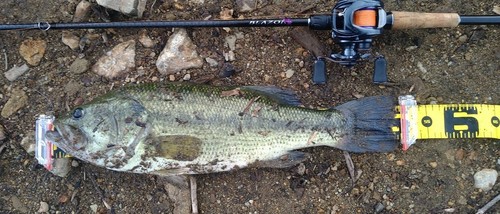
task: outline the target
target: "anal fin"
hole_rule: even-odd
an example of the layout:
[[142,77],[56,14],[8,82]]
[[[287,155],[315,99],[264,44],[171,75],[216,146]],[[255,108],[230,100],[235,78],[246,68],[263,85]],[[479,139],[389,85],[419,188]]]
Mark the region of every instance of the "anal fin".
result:
[[306,160],[309,156],[309,154],[303,152],[295,151],[291,151],[286,154],[276,159],[271,160],[259,161],[255,163],[251,165],[255,167],[272,168],[289,168],[298,164]]

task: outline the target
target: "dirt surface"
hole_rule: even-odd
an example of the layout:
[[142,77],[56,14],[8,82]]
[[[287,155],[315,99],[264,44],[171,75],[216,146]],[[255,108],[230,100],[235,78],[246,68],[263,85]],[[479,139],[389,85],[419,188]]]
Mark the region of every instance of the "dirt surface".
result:
[[[213,68],[206,63],[202,69],[193,69],[174,74],[176,81],[182,80],[186,73],[190,73],[192,82],[207,82],[214,85],[274,85],[296,91],[306,105],[314,107],[333,106],[356,98],[355,96],[416,94],[420,103],[500,103],[500,30],[498,26],[463,26],[453,29],[441,29],[388,31],[375,39],[373,53],[387,57],[389,78],[393,85],[384,87],[371,84],[372,63],[362,63],[350,69],[332,63],[328,64],[329,77],[327,84],[318,86],[311,83],[312,56],[290,37],[291,28],[232,28],[229,33],[220,28],[188,30],[200,56],[216,59],[220,66]],[[156,176],[113,172],[81,162],[66,178],[57,177],[46,170],[19,145],[23,137],[33,135],[36,116],[47,112],[62,113],[75,106],[75,102],[87,101],[111,89],[138,82],[169,81],[169,77],[160,75],[154,63],[171,33],[171,29],[152,29],[145,32],[157,43],[152,49],[137,45],[136,70],[129,72],[128,76],[109,81],[90,71],[79,74],[69,72],[70,65],[76,58],[85,58],[92,65],[104,54],[121,41],[138,40],[143,29],[117,29],[113,30],[73,30],[74,35],[91,38],[83,49],[73,51],[61,41],[62,31],[0,31],[0,71],[5,72],[4,63],[8,60],[8,68],[26,63],[19,53],[21,43],[28,39],[39,39],[47,42],[46,52],[39,65],[30,67],[28,72],[12,82],[0,74],[0,106],[4,106],[14,89],[22,89],[28,96],[28,103],[8,118],[2,117],[0,121],[9,136],[1,143],[7,147],[0,155],[0,213],[37,212],[41,202],[48,202],[50,213],[92,213],[91,205],[96,205],[98,213],[172,213],[173,205],[166,193],[164,181]],[[383,207],[382,213],[472,213],[500,193],[499,184],[486,193],[474,188],[473,174],[484,168],[500,169],[500,142],[496,140],[421,140],[407,152],[397,151],[385,154],[352,154],[354,165],[363,173],[352,188],[342,151],[329,148],[305,149],[313,156],[304,163],[306,170],[304,175],[297,174],[297,167],[289,169],[245,169],[232,172],[197,176],[200,213],[374,213],[377,207]],[[29,23],[38,21],[59,22],[71,22],[77,1],[61,0],[2,0],[0,4],[0,23]],[[219,1],[205,0],[205,4],[199,5],[178,1],[176,6],[168,1],[149,2],[143,19],[152,20],[173,19],[203,19],[210,16],[218,19],[221,7],[235,8],[233,1]],[[461,14],[491,14],[496,0],[475,0],[411,1],[389,0],[385,2],[386,11],[398,10],[432,12],[457,12]],[[335,1],[273,1],[263,0],[256,11],[239,15],[247,17],[272,17],[293,16],[304,8],[311,7],[306,13],[329,13]],[[236,60],[231,63],[238,71],[228,78],[219,78],[224,62],[223,51],[229,51],[224,45],[224,37],[241,31],[245,37],[236,42]],[[111,12],[107,15],[101,8],[93,12],[88,21],[101,21],[104,17],[114,21],[138,19]],[[335,51],[341,51],[332,42],[327,31],[315,32],[324,44]],[[295,71],[291,78],[286,78],[285,72],[290,69]],[[498,203],[490,212],[500,212]],[[112,209],[107,209],[101,199],[106,200]]]

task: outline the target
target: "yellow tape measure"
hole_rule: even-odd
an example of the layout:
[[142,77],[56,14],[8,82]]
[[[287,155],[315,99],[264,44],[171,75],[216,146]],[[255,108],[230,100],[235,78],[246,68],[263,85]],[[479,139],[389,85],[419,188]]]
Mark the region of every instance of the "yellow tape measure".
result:
[[[418,132],[417,139],[437,139],[460,138],[489,138],[500,139],[500,105],[474,104],[440,104],[438,105],[419,105],[415,106],[417,109],[416,125]],[[397,110],[396,118],[401,118],[400,107],[398,107]],[[397,133],[401,132],[400,127],[393,127],[393,131]]]

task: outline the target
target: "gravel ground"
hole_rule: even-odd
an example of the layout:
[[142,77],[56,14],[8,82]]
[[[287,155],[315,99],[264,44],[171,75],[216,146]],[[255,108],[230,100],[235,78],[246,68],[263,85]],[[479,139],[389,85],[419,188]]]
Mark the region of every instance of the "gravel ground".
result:
[[[0,153],[0,213],[36,212],[45,201],[51,213],[172,213],[173,205],[165,189],[165,181],[157,176],[113,172],[81,162],[64,178],[56,177],[43,168],[21,146],[22,139],[32,135],[37,115],[48,112],[62,113],[111,89],[139,82],[166,81],[182,81],[189,74],[188,82],[207,82],[213,85],[274,85],[296,91],[307,106],[316,107],[334,106],[353,99],[357,96],[414,94],[420,103],[500,103],[500,29],[496,26],[463,26],[453,29],[439,29],[387,31],[374,41],[373,53],[384,55],[388,61],[388,73],[392,86],[381,87],[371,83],[372,63],[362,63],[350,69],[328,63],[328,84],[318,86],[311,83],[312,56],[290,37],[291,28],[232,28],[229,33],[221,28],[201,29],[188,29],[189,34],[201,56],[215,59],[219,64],[213,68],[206,62],[201,69],[190,69],[170,76],[162,75],[156,70],[156,59],[172,33],[171,29],[156,29],[76,30],[70,31],[80,38],[87,38],[84,49],[72,50],[61,41],[63,31],[0,31],[0,71],[5,72],[15,65],[20,66],[26,63],[19,53],[24,40],[43,40],[46,44],[45,52],[38,65],[29,65],[29,70],[12,82],[0,74],[0,107],[4,108],[11,96],[20,103],[20,109],[5,117],[3,113],[0,122],[5,128],[8,137],[1,143],[6,149]],[[245,169],[231,172],[197,176],[200,213],[372,213],[378,211],[385,213],[472,213],[500,193],[499,184],[486,193],[474,187],[473,173],[485,168],[500,170],[500,142],[496,140],[421,140],[407,152],[397,151],[385,154],[352,154],[354,165],[363,172],[356,184],[352,186],[342,152],[331,148],[316,148],[304,150],[312,155],[304,164],[306,173],[299,173],[298,168],[282,169]],[[20,23],[41,21],[58,22],[71,22],[78,1],[54,0],[2,0],[0,4],[0,23]],[[150,48],[136,45],[135,67],[124,76],[110,81],[89,70],[80,72],[70,66],[76,59],[86,59],[91,66],[103,55],[119,43],[133,39],[138,41],[142,34],[147,34],[156,44]],[[153,5],[149,0],[143,19],[151,20],[178,19],[194,20],[209,17],[218,18],[222,7],[235,8],[234,2],[205,0],[203,5],[180,1],[158,1]],[[437,1],[423,0],[413,1],[387,0],[385,6],[387,11],[457,12],[461,14],[491,14],[497,0],[447,0]],[[304,13],[328,13],[335,2],[331,1],[262,0],[254,12],[236,14],[246,17],[269,17],[294,16],[305,8],[311,8]],[[233,75],[223,78],[219,77],[224,68],[225,37],[238,33],[245,37],[236,41],[235,61],[229,63],[237,70]],[[87,21],[101,21],[103,17],[114,21],[139,19],[96,8]],[[339,51],[326,31],[316,33],[324,44],[335,51]],[[497,204],[489,212],[500,213],[500,208]],[[104,199],[113,209],[109,210],[102,201]],[[8,61],[8,69],[4,68],[4,61]]]

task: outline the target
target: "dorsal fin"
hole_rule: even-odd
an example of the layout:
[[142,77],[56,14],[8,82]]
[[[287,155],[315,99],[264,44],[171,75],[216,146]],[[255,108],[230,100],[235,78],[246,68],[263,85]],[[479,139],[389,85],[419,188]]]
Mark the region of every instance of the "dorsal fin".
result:
[[266,97],[278,103],[283,105],[300,106],[301,102],[297,96],[293,91],[282,89],[279,88],[274,86],[242,86],[239,90],[246,91],[250,91],[255,93]]

